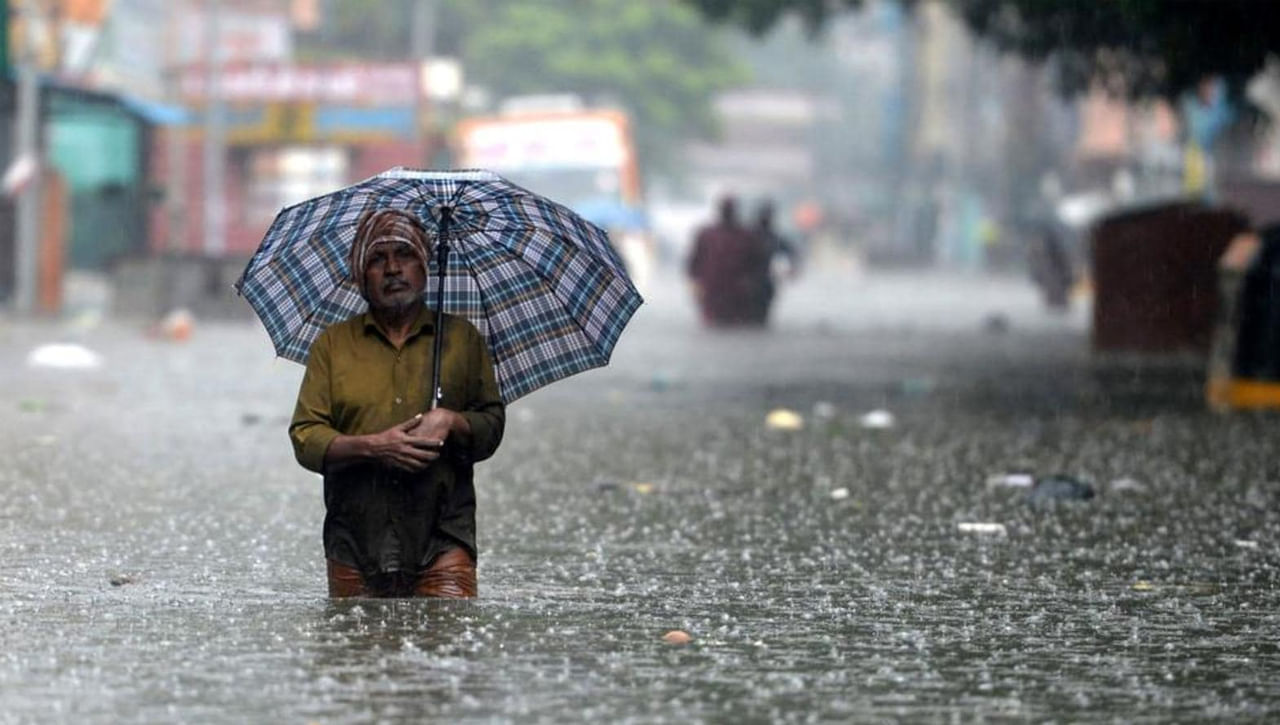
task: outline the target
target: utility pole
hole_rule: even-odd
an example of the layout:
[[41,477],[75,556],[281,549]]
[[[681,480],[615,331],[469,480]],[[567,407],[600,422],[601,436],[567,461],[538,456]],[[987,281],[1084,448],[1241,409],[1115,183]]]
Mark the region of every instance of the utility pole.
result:
[[411,31],[411,53],[415,61],[420,62],[435,54],[434,48],[436,17],[436,0],[417,0],[414,9],[414,13]]
[[224,189],[225,161],[226,109],[222,91],[221,12],[222,0],[205,0],[205,60],[206,64],[205,121],[203,153],[204,209],[204,253],[209,256],[220,256],[226,248],[226,214]]
[[17,192],[15,233],[16,247],[16,274],[14,295],[15,309],[19,315],[29,315],[35,312],[38,281],[38,261],[40,232],[41,168],[43,161],[39,146],[39,119],[40,93],[36,62],[36,14],[40,12],[37,4],[29,0],[21,5],[23,26],[26,32],[17,68],[18,88],[13,161],[32,164],[31,174]]
[[[168,236],[166,247],[169,252],[179,251],[186,236],[187,146],[186,118],[179,123],[173,123],[165,130],[168,164],[165,195]],[[166,5],[166,39],[164,76],[166,96],[174,107],[183,107],[183,99],[181,90],[182,70],[181,57],[177,39],[180,35],[179,19],[186,3],[171,2]]]
[[[424,63],[434,54],[436,15],[436,0],[415,0],[411,29],[411,45],[410,52],[412,61],[416,64],[419,80],[414,97],[414,140],[419,148],[419,153],[425,154],[428,136],[423,129],[426,106],[421,80],[425,67]],[[420,160],[423,166],[429,166],[424,158]]]

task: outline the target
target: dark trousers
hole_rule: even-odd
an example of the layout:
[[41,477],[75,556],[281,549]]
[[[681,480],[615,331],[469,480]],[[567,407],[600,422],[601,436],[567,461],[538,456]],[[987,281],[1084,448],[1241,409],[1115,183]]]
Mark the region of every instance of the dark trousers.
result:
[[367,578],[356,568],[328,559],[327,564],[329,596],[334,598],[355,597],[429,597],[459,599],[477,597],[476,562],[466,550],[460,547],[447,550],[434,558],[429,566],[415,573],[395,572],[380,574]]

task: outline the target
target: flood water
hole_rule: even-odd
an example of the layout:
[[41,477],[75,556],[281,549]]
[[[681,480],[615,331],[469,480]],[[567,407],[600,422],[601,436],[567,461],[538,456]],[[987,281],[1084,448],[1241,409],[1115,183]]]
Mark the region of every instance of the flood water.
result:
[[[510,406],[507,438],[496,457],[478,468],[481,598],[471,602],[327,600],[320,537],[321,481],[294,463],[285,430],[302,368],[275,358],[258,323],[198,323],[191,341],[149,339],[139,324],[110,322],[91,328],[0,322],[0,722],[242,722],[604,721],[880,722],[1274,720],[1280,713],[1280,461],[1274,453],[1277,417],[1205,413],[1195,366],[1099,360],[1089,355],[1086,313],[1050,317],[1023,279],[881,277],[812,281],[785,291],[773,331],[708,334],[699,330],[675,280],[658,283],[606,369],[571,378]],[[1016,472],[1068,474],[1099,491],[1092,501],[1033,507],[1020,489],[988,486],[988,478]],[[33,346],[76,339],[104,357],[98,370],[49,370],[23,364]],[[800,430],[770,430],[765,416],[780,407],[802,415]],[[891,427],[864,428],[861,416],[876,409],[892,413]],[[1004,534],[962,531],[960,523],[1002,524]],[[662,635],[677,628],[693,636],[688,644],[667,644]]]

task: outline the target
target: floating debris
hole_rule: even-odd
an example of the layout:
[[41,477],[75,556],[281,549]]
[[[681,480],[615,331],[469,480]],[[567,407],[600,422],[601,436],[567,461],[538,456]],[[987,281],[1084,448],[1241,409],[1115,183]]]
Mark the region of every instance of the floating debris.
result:
[[1035,484],[1035,479],[1033,475],[1029,473],[1006,473],[1002,474],[993,474],[986,479],[986,486],[989,488],[1016,488],[1021,489],[1030,488]]
[[972,533],[977,534],[1003,536],[1007,535],[1007,530],[1004,524],[992,522],[961,522],[957,524],[958,530],[963,533]]
[[829,493],[831,500],[840,501],[848,499],[850,496],[849,488],[841,487],[833,490]]
[[690,634],[682,630],[673,630],[664,634],[662,639],[669,644],[682,645],[691,642],[693,638]]
[[775,409],[767,415],[765,423],[766,427],[772,430],[797,431],[804,428],[804,419],[800,414],[792,410],[786,409]]
[[1149,490],[1146,485],[1132,478],[1125,477],[1111,481],[1108,486],[1109,490],[1116,493],[1145,493]]
[[628,485],[633,491],[639,494],[652,494],[656,488],[653,483],[645,482],[633,482]]
[[1056,474],[1037,480],[1027,495],[1027,501],[1036,504],[1050,503],[1060,501],[1080,501],[1089,500],[1095,497],[1095,489],[1089,484],[1064,474]]
[[1258,542],[1250,540],[1237,539],[1232,542],[1237,548],[1253,549],[1255,550],[1259,548]]
[[885,429],[892,428],[896,423],[895,417],[891,412],[882,409],[878,409],[869,412],[863,415],[859,418],[859,425],[864,428],[871,429]]
[[55,343],[40,346],[34,349],[29,353],[26,362],[29,367],[43,367],[61,369],[90,369],[99,367],[103,363],[100,355],[84,346],[72,343]]
[[113,586],[118,587],[137,582],[134,576],[127,574],[117,574],[109,577],[109,583]]
[[1146,580],[1138,580],[1130,587],[1133,591],[1158,593],[1172,595],[1211,596],[1220,593],[1221,589],[1220,585],[1210,582],[1197,581],[1178,584],[1159,584]]

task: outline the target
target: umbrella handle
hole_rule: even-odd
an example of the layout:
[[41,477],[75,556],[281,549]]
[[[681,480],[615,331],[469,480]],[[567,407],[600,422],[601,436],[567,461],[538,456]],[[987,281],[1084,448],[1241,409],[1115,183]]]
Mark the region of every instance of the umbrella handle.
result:
[[441,209],[441,216],[438,228],[438,238],[436,256],[438,260],[438,286],[436,300],[436,314],[433,350],[433,368],[431,386],[431,396],[429,409],[433,410],[439,407],[443,394],[440,382],[444,331],[444,291],[447,267],[448,253],[447,237],[451,225],[452,207],[444,205]]

